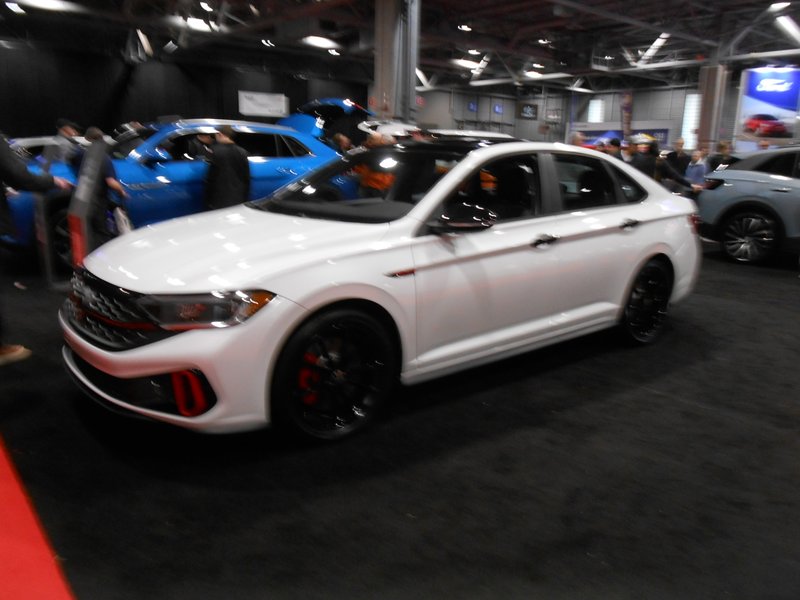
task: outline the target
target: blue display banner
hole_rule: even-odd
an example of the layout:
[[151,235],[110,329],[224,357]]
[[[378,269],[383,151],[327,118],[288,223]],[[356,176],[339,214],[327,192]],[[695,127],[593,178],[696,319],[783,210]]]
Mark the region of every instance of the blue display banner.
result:
[[800,97],[800,70],[793,68],[759,68],[746,70],[745,96],[777,108],[789,111],[797,111]]

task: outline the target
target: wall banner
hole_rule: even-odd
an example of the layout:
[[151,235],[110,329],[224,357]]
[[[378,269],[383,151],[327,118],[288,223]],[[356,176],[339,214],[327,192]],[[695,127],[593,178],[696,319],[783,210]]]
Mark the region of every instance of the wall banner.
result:
[[742,74],[739,113],[735,131],[743,138],[788,138],[794,136],[800,98],[800,69],[789,67],[766,67],[745,70]]
[[273,117],[283,117],[289,115],[289,98],[285,95],[246,91],[240,91],[238,93],[240,114],[248,116]]

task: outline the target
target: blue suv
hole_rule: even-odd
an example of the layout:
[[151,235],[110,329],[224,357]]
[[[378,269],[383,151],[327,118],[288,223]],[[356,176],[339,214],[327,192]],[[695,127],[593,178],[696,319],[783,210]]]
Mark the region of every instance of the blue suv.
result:
[[[240,121],[208,119],[193,119],[151,125],[127,132],[111,150],[117,176],[130,195],[125,204],[133,226],[138,227],[172,218],[203,211],[204,181],[208,163],[195,153],[197,134],[215,132],[220,125],[231,125],[236,133],[236,142],[248,152],[251,172],[251,199],[263,197],[285,184],[338,156],[334,149],[313,135],[286,126]],[[8,196],[16,235],[2,239],[6,244],[25,247],[32,246],[35,240],[33,195],[26,191]],[[69,195],[48,198],[48,212],[56,253],[63,259],[68,259],[70,248],[66,219]],[[71,166],[55,162],[49,170],[53,174],[76,182],[76,172]],[[33,160],[29,169],[41,168]]]

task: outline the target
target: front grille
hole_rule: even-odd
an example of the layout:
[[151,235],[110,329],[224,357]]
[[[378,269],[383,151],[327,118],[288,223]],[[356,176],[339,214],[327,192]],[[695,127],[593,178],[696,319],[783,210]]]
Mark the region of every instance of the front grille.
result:
[[77,270],[73,275],[71,282],[72,290],[62,308],[62,315],[80,335],[95,344],[107,350],[118,351],[139,347],[176,334],[160,328],[141,307],[140,302],[142,295],[110,284],[101,280],[84,270]]

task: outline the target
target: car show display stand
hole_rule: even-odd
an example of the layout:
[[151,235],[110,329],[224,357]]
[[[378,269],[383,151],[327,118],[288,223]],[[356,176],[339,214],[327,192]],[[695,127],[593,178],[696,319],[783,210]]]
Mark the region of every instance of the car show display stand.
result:
[[49,286],[55,289],[66,289],[69,283],[65,265],[61,263],[56,255],[50,207],[55,192],[45,194],[39,193],[34,194],[34,206],[35,226],[38,254],[42,271]]
[[68,216],[68,225],[71,245],[73,266],[80,266],[85,258],[93,249],[99,245],[96,232],[92,230],[91,221],[98,208],[98,204],[104,200],[103,195],[98,192],[102,189],[103,166],[108,150],[108,144],[101,140],[93,142],[86,151],[83,157],[76,187],[69,205]]

